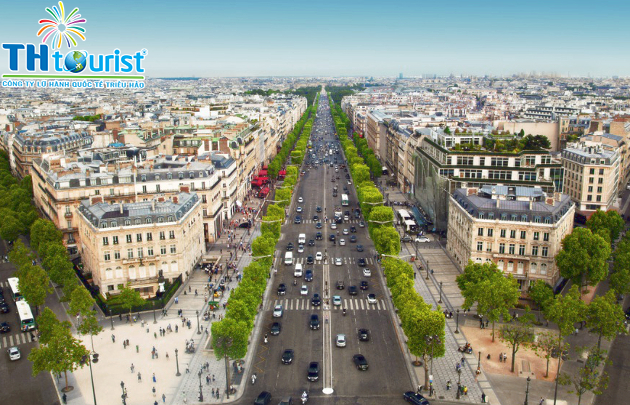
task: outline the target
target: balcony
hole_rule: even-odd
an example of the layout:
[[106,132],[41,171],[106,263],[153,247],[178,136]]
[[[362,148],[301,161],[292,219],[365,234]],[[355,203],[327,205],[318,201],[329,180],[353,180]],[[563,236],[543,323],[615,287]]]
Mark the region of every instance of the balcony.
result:
[[150,284],[157,284],[158,282],[158,276],[156,275],[157,276],[139,278],[133,279],[128,279],[128,284],[131,286],[140,286]]
[[69,212],[65,212],[64,217],[68,219],[71,219],[73,216],[73,214],[70,210]]

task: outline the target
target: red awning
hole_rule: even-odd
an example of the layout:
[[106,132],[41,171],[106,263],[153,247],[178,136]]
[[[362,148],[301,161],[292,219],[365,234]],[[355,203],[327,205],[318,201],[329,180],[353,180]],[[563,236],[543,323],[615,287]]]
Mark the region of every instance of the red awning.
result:
[[254,186],[259,187],[263,185],[263,182],[261,180],[257,179],[256,179],[251,182],[251,184]]
[[267,172],[266,170],[262,170],[259,172],[259,176],[267,176]]
[[286,176],[286,170],[280,170],[279,173],[280,176]]
[[262,168],[262,170],[267,170],[268,168],[268,166],[267,165],[263,165]]

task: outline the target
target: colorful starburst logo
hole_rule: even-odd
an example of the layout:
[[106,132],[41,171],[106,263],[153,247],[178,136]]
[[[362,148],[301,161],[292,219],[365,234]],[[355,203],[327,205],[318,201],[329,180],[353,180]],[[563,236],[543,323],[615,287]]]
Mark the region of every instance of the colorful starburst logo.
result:
[[59,1],[59,7],[55,6],[51,8],[46,8],[46,10],[53,18],[53,20],[47,19],[43,19],[39,20],[39,24],[43,25],[39,30],[37,34],[38,37],[43,35],[42,43],[46,43],[48,39],[51,39],[53,49],[60,48],[65,41],[68,48],[76,47],[77,43],[75,35],[85,41],[85,29],[79,25],[87,21],[78,14],[79,8],[75,8],[66,17],[63,2]]

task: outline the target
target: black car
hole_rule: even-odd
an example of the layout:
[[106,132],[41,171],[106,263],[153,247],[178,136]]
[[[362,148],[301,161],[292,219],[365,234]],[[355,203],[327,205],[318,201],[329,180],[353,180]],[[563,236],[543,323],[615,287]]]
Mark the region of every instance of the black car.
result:
[[348,287],[348,291],[349,295],[357,295],[358,291],[357,292],[357,287],[354,285],[352,285]]
[[364,280],[360,282],[360,287],[358,287],[362,290],[368,290],[369,286],[368,281],[366,281]]
[[415,405],[430,405],[429,401],[426,398],[419,394],[415,392],[411,391],[408,391],[403,394],[403,398],[408,402]]
[[314,263],[314,259],[312,255],[309,255],[306,260],[306,264],[308,265],[312,265]]
[[361,354],[356,354],[353,356],[353,360],[358,370],[364,371],[368,370],[368,363],[364,356]]
[[291,242],[287,244],[286,249],[288,251],[292,251],[294,248],[293,242],[292,244]]
[[365,258],[359,258],[358,261],[358,266],[363,267],[367,266],[366,265],[366,263]]
[[330,241],[334,241],[336,240],[336,236],[334,234],[330,234],[332,235],[329,235],[329,239]]
[[249,220],[248,222],[244,222],[240,224],[239,223],[239,228],[249,228],[251,227],[251,223]]
[[319,221],[319,217],[318,215],[314,215],[313,217],[313,221],[317,221],[315,222]]
[[281,360],[283,364],[288,365],[292,363],[294,356],[294,351],[290,349],[286,349],[283,353],[281,357]]
[[4,302],[0,304],[0,313],[6,313],[10,312],[10,309],[8,305]]
[[272,397],[270,393],[266,391],[262,391],[256,399],[254,403],[254,405],[269,405]]
[[317,381],[319,377],[319,370],[320,372],[319,363],[317,362],[310,362],[309,365],[307,375],[307,379],[310,381]]
[[357,231],[355,226],[351,226],[350,228],[350,232],[352,233],[356,233]]
[[313,314],[310,316],[310,320],[309,325],[311,330],[318,330],[320,327],[320,323],[319,318],[317,314]]
[[343,290],[345,288],[345,284],[343,280],[338,280],[340,281],[337,281],[336,285],[336,289],[341,290]]
[[337,192],[333,192],[332,195],[333,199],[334,198],[338,196],[338,193]]
[[357,237],[355,235],[351,235],[349,239],[350,242],[352,243],[356,243],[357,241]]
[[309,269],[310,270],[306,270],[304,274],[304,280],[307,282],[311,282],[313,279],[313,271]]
[[335,217],[335,221],[337,224],[341,224],[343,221],[342,217]]
[[287,288],[285,284],[284,283],[280,283],[277,289],[277,295],[286,295],[286,292]]
[[314,306],[320,306],[321,304],[321,299],[319,294],[315,293],[312,298],[311,300],[311,304]]
[[274,336],[276,336],[280,334],[281,330],[281,324],[278,322],[274,322],[271,327],[270,330],[270,334]]
[[301,224],[301,216],[297,215],[294,220],[294,224]]
[[357,251],[359,252],[363,252],[364,250],[363,245],[359,245],[361,244],[357,245]]
[[322,232],[317,232],[315,238],[317,240],[322,240],[323,236],[322,237]]
[[369,336],[369,330],[363,328],[358,330],[358,337],[360,341],[369,341],[370,337]]
[[0,323],[0,333],[6,333],[10,332],[10,327],[8,323],[7,322],[4,322]]
[[314,246],[315,244],[315,240],[311,239],[308,241],[308,245],[310,246]]
[[319,206],[316,207],[316,212],[320,213],[322,212],[322,208]]
[[322,228],[322,224],[321,222],[317,222],[316,225],[316,229],[320,229]]

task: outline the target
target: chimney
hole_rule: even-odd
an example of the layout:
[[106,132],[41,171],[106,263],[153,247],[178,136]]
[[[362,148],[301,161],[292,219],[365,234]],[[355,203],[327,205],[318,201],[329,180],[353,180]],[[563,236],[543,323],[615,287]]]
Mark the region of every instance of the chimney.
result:
[[554,204],[554,198],[548,197],[545,199],[545,203],[548,205],[549,205],[553,206]]
[[123,214],[124,210],[123,209],[123,203],[121,203],[123,202],[119,203],[119,208],[120,214]]
[[561,200],[561,193],[559,192],[555,192],[554,195],[555,200],[558,202],[562,201]]
[[178,196],[173,196],[172,199],[173,203],[177,204],[178,202]]

